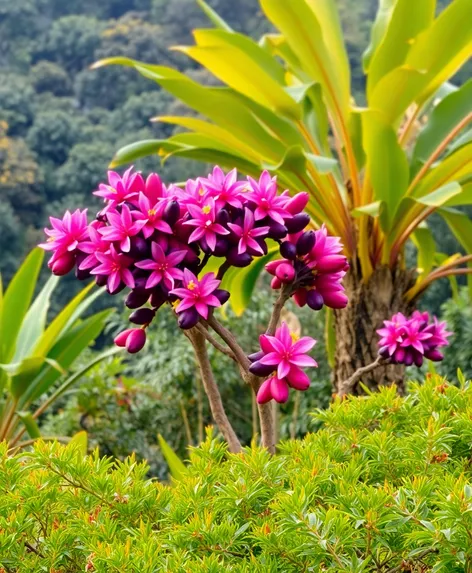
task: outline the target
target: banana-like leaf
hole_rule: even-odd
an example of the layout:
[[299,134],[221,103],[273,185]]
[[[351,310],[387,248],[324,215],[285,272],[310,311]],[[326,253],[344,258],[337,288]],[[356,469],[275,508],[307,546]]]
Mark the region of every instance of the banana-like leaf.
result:
[[23,411],[19,411],[15,413],[21,421],[25,427],[28,434],[32,439],[36,439],[41,437],[40,429],[36,421],[33,416],[30,412]]
[[417,261],[417,270],[419,274],[417,282],[421,281],[433,268],[436,251],[436,244],[431,230],[425,224],[416,229],[416,230],[411,236],[412,241],[417,248],[418,252]]
[[467,215],[451,208],[443,208],[438,210],[438,212],[446,222],[454,235],[458,241],[465,250],[470,253],[472,252],[472,221]]
[[370,96],[379,80],[395,68],[403,64],[411,47],[419,33],[429,27],[433,20],[434,16],[436,0],[401,0],[397,0],[394,6],[392,14],[381,43],[372,58],[369,67],[367,78],[367,91]]
[[159,443],[163,456],[167,463],[172,477],[176,480],[181,480],[187,470],[184,464],[181,460],[162,436],[161,434],[158,434],[158,439]]
[[376,17],[371,29],[371,37],[369,45],[363,54],[363,66],[365,74],[367,75],[369,70],[372,59],[378,48],[383,40],[384,36],[389,24],[392,15],[396,0],[379,0]]
[[404,63],[387,74],[378,82],[368,100],[371,107],[383,110],[388,123],[395,123],[407,108],[414,102],[421,107],[438,89],[447,80],[455,73],[470,56],[470,49],[472,38],[472,28],[470,24],[470,16],[472,8],[472,0],[455,0],[446,8],[432,24],[416,38],[409,51]]
[[0,361],[6,363],[10,361],[14,355],[17,341],[18,334],[21,328],[22,322],[27,312],[31,302],[39,273],[44,257],[44,250],[37,248],[30,253],[12,279],[5,293],[3,301],[2,321],[0,325]]
[[434,207],[439,207],[445,205],[446,203],[454,198],[456,198],[462,193],[462,188],[460,184],[454,181],[446,184],[427,195],[421,197],[415,198],[417,202],[427,206]]
[[31,357],[23,359],[20,363],[6,365],[2,364],[0,367],[10,375],[10,385],[9,389],[11,394],[15,400],[20,400],[33,380],[45,363],[44,357]]
[[445,207],[453,207],[463,205],[472,205],[472,182],[462,185],[462,191],[458,194],[447,200],[444,204]]
[[46,283],[32,304],[24,318],[18,336],[15,354],[12,360],[14,362],[18,362],[29,355],[40,337],[44,331],[46,323],[50,302],[51,296],[58,283],[59,277],[55,276],[51,276]]
[[447,139],[452,135],[456,135],[470,122],[472,122],[472,79],[467,82],[459,89],[451,93],[440,102],[433,110],[426,125],[419,135],[414,150],[412,162],[416,172],[422,164],[426,162]]

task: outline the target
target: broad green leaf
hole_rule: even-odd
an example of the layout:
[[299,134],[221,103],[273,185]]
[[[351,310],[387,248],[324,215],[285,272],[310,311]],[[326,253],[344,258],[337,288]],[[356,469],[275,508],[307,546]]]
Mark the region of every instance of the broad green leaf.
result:
[[371,60],[367,78],[367,91],[370,96],[378,81],[393,69],[403,64],[410,49],[418,34],[428,27],[433,22],[436,0],[400,0],[396,0],[391,17],[382,40]]
[[362,120],[363,108],[353,108],[350,115],[348,127],[351,142],[357,165],[359,171],[364,167],[366,159],[365,152],[363,146],[363,139]]
[[363,64],[364,72],[367,76],[372,58],[383,39],[392,15],[396,0],[379,0],[376,17],[371,29],[371,38],[370,43],[363,55]]
[[326,350],[329,366],[334,369],[335,363],[336,341],[336,334],[334,320],[334,313],[333,309],[325,307],[326,318],[325,325],[325,340]]
[[451,93],[440,102],[433,110],[426,125],[418,137],[414,151],[413,158],[413,165],[426,162],[433,154],[447,137],[459,127],[464,127],[467,123],[472,121],[472,80],[468,80],[460,89]]
[[39,248],[35,248],[28,256],[22,264],[12,279],[4,295],[3,304],[2,321],[0,327],[0,361],[5,362],[9,362],[14,354],[18,335],[23,321],[31,302],[39,273],[44,257],[44,251]]
[[472,142],[459,149],[454,153],[445,158],[428,172],[416,186],[412,189],[412,195],[417,198],[422,197],[428,194],[449,182],[454,181],[459,181],[463,178],[465,178],[472,174]]
[[430,272],[433,267],[436,250],[436,244],[432,233],[426,225],[422,225],[416,229],[414,233],[412,233],[411,238],[418,250],[417,263],[417,270],[419,274],[418,281],[420,280]]
[[324,103],[321,85],[317,83],[312,85],[306,93],[307,96],[304,102],[304,122],[307,126],[309,131],[317,144],[321,152],[327,155],[331,153],[330,152],[328,137],[329,133],[329,121],[327,109]]
[[91,283],[80,291],[60,312],[43,333],[34,349],[34,356],[46,356],[55,343],[62,334],[71,317],[75,312],[80,303],[84,300],[91,290],[96,284]]
[[32,413],[24,411],[19,411],[15,413],[20,419],[24,425],[29,436],[33,439],[40,438],[41,436],[40,430],[38,425],[32,414]]
[[[300,0],[292,2],[280,2],[280,0],[261,0],[261,7],[269,19],[283,34],[304,70],[312,80],[321,84],[328,105],[338,121],[345,122],[349,114],[350,95],[349,84],[349,77],[346,77],[345,70],[340,70],[338,66],[339,56],[325,41],[321,22],[326,23],[327,10],[317,12],[316,3],[305,0]],[[328,40],[333,37],[333,32],[337,26],[337,22],[333,22],[329,27]],[[325,3],[320,1],[319,5],[323,7]]]
[[45,361],[43,357],[31,357],[23,360],[18,364],[10,364],[9,367],[13,367],[13,370],[6,368],[6,365],[0,365],[1,368],[9,373],[10,377],[10,392],[14,399],[18,400],[23,397],[24,394],[44,364]]
[[392,222],[394,214],[407,189],[409,176],[409,167],[405,153],[398,142],[396,134],[392,127],[385,122],[381,113],[370,110],[363,113],[363,143],[367,159],[366,168],[370,176],[374,193],[374,199],[381,202],[385,202],[385,209],[380,220],[383,230],[387,231]]
[[160,150],[165,146],[165,140],[159,140],[156,139],[152,140],[141,140],[125,146],[118,150],[113,158],[112,162],[110,164],[110,168],[114,168],[123,165],[134,162],[138,159],[151,155],[159,154]]
[[454,235],[458,241],[466,251],[468,253],[472,253],[472,221],[467,215],[451,208],[442,208],[438,210],[438,212],[446,222]]
[[427,195],[415,199],[417,202],[427,206],[436,207],[442,206],[455,197],[458,197],[461,193],[462,189],[460,184],[456,182],[452,182],[446,184],[438,189]]
[[462,185],[462,191],[458,194],[448,200],[444,205],[446,207],[451,207],[463,205],[472,205],[472,182]]
[[470,16],[472,9],[472,0],[454,0],[427,29],[417,36],[409,51],[404,63],[387,74],[378,82],[369,99],[369,103],[373,108],[382,109],[389,123],[395,122],[414,101],[421,106],[436,92],[441,85],[453,75],[470,56],[472,37],[472,26],[470,26]]
[[379,216],[381,210],[382,202],[377,200],[376,202],[370,203],[356,208],[352,210],[352,214],[355,218],[365,214],[375,218]]
[[217,27],[228,32],[233,32],[232,28],[228,25],[226,21],[219,16],[204,0],[196,0],[198,4],[202,10],[213,24]]
[[[103,329],[105,322],[113,311],[109,309],[92,316],[77,324],[58,340],[48,354],[48,357],[56,361],[66,370],[72,365],[77,358],[97,337]],[[55,368],[48,364],[43,367],[31,384],[28,391],[22,399],[24,402],[33,401],[38,398],[50,388],[59,378],[60,374]]]
[[459,149],[463,146],[471,142],[472,142],[472,129],[469,129],[464,133],[456,139],[454,141],[447,149],[446,155],[448,155],[454,152]]
[[158,439],[159,443],[163,456],[167,463],[172,477],[176,480],[181,480],[186,472],[186,468],[184,464],[181,460],[162,436],[161,434],[158,434]]
[[[295,120],[300,118],[301,114],[300,108],[284,89],[284,68],[262,48],[250,39],[240,34],[230,33],[220,30],[195,30],[194,34],[197,45],[189,47],[176,47],[175,49],[184,53],[206,68],[216,77],[238,92],[242,93],[260,104]],[[232,66],[227,66],[230,61]]]
[[59,277],[55,276],[51,276],[30,307],[22,323],[17,342],[15,354],[12,360],[16,362],[20,361],[24,358],[31,352],[45,328],[47,316],[49,308],[51,295],[58,283]]
[[69,445],[72,444],[78,449],[79,453],[85,456],[88,450],[88,435],[86,431],[79,431],[73,435],[69,442]]

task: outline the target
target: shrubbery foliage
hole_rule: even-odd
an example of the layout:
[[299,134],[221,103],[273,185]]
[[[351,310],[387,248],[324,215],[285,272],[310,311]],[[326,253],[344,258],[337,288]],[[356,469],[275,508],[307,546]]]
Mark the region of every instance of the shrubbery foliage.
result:
[[321,430],[301,440],[282,443],[279,455],[271,457],[263,450],[248,447],[241,455],[228,454],[225,445],[209,437],[201,447],[191,451],[187,473],[182,480],[168,485],[145,479],[147,467],[131,458],[121,464],[95,455],[83,457],[77,449],[40,442],[31,454],[9,457],[3,449],[0,472],[0,564],[5,571],[106,572],[267,572],[399,572],[403,571],[466,572],[472,568],[472,493],[470,461],[472,440],[472,386],[463,380],[459,389],[439,377],[430,377],[423,386],[414,383],[407,398],[397,396],[394,388],[384,388],[372,397],[337,400],[329,410],[315,415],[324,424]]

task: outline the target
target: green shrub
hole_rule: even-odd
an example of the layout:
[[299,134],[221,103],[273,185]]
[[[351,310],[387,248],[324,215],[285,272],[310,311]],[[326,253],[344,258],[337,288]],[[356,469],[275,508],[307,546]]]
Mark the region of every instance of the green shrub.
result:
[[77,449],[40,442],[28,456],[8,457],[3,448],[0,472],[0,564],[7,572],[158,572],[187,573],[200,572],[289,573],[329,571],[344,572],[467,572],[472,570],[472,513],[471,456],[472,434],[472,386],[463,380],[460,389],[437,377],[432,377],[422,386],[414,383],[407,398],[396,396],[394,388],[383,388],[380,393],[366,398],[352,398],[334,403],[329,410],[316,415],[324,426],[303,440],[284,442],[274,458],[258,448],[248,448],[240,455],[227,454],[225,445],[209,437],[201,447],[191,451],[187,473],[181,481],[168,485],[145,479],[146,464],[137,464],[133,458],[115,463],[96,454],[84,458]]

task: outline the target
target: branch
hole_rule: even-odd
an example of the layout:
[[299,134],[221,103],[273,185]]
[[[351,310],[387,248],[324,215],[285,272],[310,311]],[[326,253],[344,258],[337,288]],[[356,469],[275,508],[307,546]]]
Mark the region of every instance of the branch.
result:
[[186,334],[193,346],[196,358],[200,368],[202,381],[206,393],[208,398],[213,418],[228,444],[230,453],[238,453],[241,451],[241,444],[226,414],[217,385],[214,379],[212,368],[209,360],[206,348],[206,340],[204,335],[199,329],[193,328],[186,332]]
[[279,295],[274,304],[272,313],[266,333],[268,335],[274,336],[280,318],[281,312],[285,304],[290,297],[292,293],[292,283],[283,285]]
[[338,396],[342,397],[349,393],[353,388],[357,381],[361,379],[363,375],[368,373],[374,370],[378,367],[387,363],[385,359],[379,355],[375,361],[368,365],[357,369],[355,373],[349,378],[340,384],[340,388],[338,392]]
[[[416,560],[421,561],[423,558],[432,553],[438,553],[438,550],[434,548],[429,548],[418,554],[415,557]],[[386,573],[399,573],[406,570],[405,567],[405,563],[403,560],[402,563],[394,568],[388,569]]]
[[197,323],[196,328],[204,335],[206,339],[215,349],[231,358],[232,360],[237,361],[237,360],[232,350],[228,348],[215,339],[208,331],[206,328],[199,323]]
[[233,353],[236,360],[247,374],[250,364],[250,362],[246,354],[230,331],[220,323],[216,319],[212,313],[207,319],[207,323],[226,343]]

